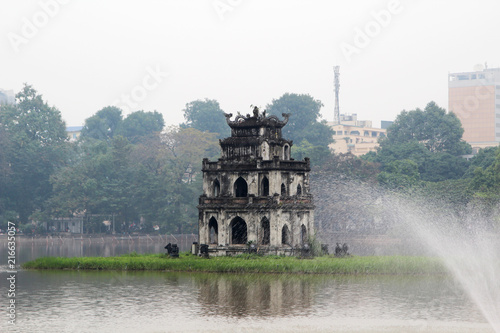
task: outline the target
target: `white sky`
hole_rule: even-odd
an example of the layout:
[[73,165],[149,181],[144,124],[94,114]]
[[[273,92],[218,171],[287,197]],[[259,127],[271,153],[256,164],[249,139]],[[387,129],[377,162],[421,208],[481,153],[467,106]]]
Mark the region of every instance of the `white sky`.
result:
[[[188,102],[205,98],[216,99],[226,113],[249,113],[251,104],[265,106],[285,93],[307,93],[323,102],[323,119],[333,120],[334,99],[333,86],[333,66],[340,65],[340,113],[358,113],[358,119],[372,120],[377,127],[380,120],[392,120],[404,109],[423,108],[431,99],[447,109],[447,74],[451,72],[472,71],[475,65],[487,62],[489,67],[500,67],[500,0],[452,1],[423,0],[417,1],[401,0],[363,1],[341,0],[310,1],[288,0],[207,0],[193,1],[115,0],[0,0],[0,88],[18,92],[25,82],[32,85],[49,103],[59,109],[68,126],[83,125],[84,120],[106,106],[116,104],[124,108],[124,114],[139,110],[162,112],[168,125],[183,123],[183,109]],[[359,31],[369,31],[368,39],[359,36]],[[342,47],[351,49],[347,56]],[[374,13],[380,13],[378,23]],[[124,95],[132,96],[128,103]]]

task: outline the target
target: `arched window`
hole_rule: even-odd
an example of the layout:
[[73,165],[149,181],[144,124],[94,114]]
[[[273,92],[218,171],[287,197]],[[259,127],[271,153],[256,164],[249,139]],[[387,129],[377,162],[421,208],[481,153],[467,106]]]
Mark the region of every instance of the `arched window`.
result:
[[284,160],[288,160],[290,159],[289,154],[289,147],[290,146],[286,145],[284,147],[284,154],[283,158]]
[[287,192],[286,190],[286,186],[283,182],[281,185],[281,194],[282,196],[286,196]]
[[298,184],[297,187],[297,196],[303,195],[302,194],[302,188],[300,184]]
[[232,220],[230,224],[231,236],[231,244],[246,244],[247,242],[247,225],[245,221],[241,218],[237,217]]
[[214,197],[218,197],[220,194],[220,184],[218,180],[219,179],[215,179],[215,181],[213,183],[213,195]]
[[261,186],[261,195],[264,196],[269,196],[269,181],[267,177],[265,177],[262,179]]
[[239,177],[234,184],[234,192],[236,197],[247,197],[248,193],[248,186],[246,181],[241,177]]
[[211,217],[209,221],[209,243],[212,244],[217,244],[218,242],[218,225],[217,220],[213,217]]
[[301,244],[304,245],[308,242],[307,230],[304,224],[303,226],[302,224],[301,229]]
[[290,237],[290,233],[289,229],[287,225],[284,225],[282,229],[282,244],[289,245],[290,245],[291,241]]
[[269,245],[270,243],[270,224],[269,220],[265,217],[263,217],[261,221],[262,236],[261,243],[263,245]]

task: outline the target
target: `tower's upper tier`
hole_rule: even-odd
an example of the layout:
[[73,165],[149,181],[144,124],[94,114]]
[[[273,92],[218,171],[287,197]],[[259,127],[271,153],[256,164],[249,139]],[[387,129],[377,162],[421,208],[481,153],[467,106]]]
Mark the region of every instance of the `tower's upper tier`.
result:
[[254,106],[252,117],[249,113],[245,116],[237,115],[233,121],[230,120],[233,114],[225,114],[227,124],[231,127],[231,137],[260,137],[276,139],[281,139],[281,128],[287,125],[290,114],[283,113],[284,121],[279,120],[277,116],[266,116],[266,111],[260,113],[258,108]]
[[226,160],[237,160],[259,158],[269,160],[276,156],[283,160],[290,160],[290,149],[292,142],[283,138],[282,139],[281,128],[287,124],[290,114],[283,113],[284,120],[282,122],[277,116],[266,116],[266,112],[260,113],[256,106],[253,110],[253,115],[248,114],[245,116],[237,115],[233,121],[231,120],[232,114],[225,114],[227,123],[231,128],[231,137],[220,140],[220,144],[222,149],[222,158]]

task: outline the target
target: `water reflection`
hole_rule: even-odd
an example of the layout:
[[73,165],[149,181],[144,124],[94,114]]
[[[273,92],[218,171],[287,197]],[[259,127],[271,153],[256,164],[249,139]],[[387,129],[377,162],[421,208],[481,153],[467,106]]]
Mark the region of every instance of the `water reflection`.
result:
[[314,285],[313,280],[295,275],[233,275],[224,274],[220,275],[208,275],[195,277],[196,284],[199,288],[199,301],[205,315],[240,316],[268,316],[301,315],[309,314],[313,303]]
[[[492,332],[475,307],[452,281],[444,277],[417,276],[413,277],[381,276],[280,275],[204,274],[153,272],[73,271],[19,271],[17,284],[18,322],[13,331],[18,332],[243,332],[408,332]],[[5,290],[5,274],[0,272],[0,289]]]

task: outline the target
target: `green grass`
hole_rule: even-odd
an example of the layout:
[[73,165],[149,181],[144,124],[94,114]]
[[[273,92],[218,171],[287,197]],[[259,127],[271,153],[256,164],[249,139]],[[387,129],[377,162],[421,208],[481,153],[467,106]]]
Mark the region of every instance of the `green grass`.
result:
[[139,255],[134,253],[116,257],[45,257],[30,261],[21,266],[26,269],[60,269],[83,270],[139,270],[172,271],[221,272],[244,273],[288,273],[321,274],[392,274],[406,275],[427,274],[445,274],[445,268],[439,259],[426,257],[392,256],[380,256],[360,257],[354,256],[345,258],[325,257],[318,257],[311,259],[299,259],[295,257],[258,256],[246,255],[231,257],[213,257],[206,259],[184,253],[178,258],[171,258],[163,254],[153,254]]

